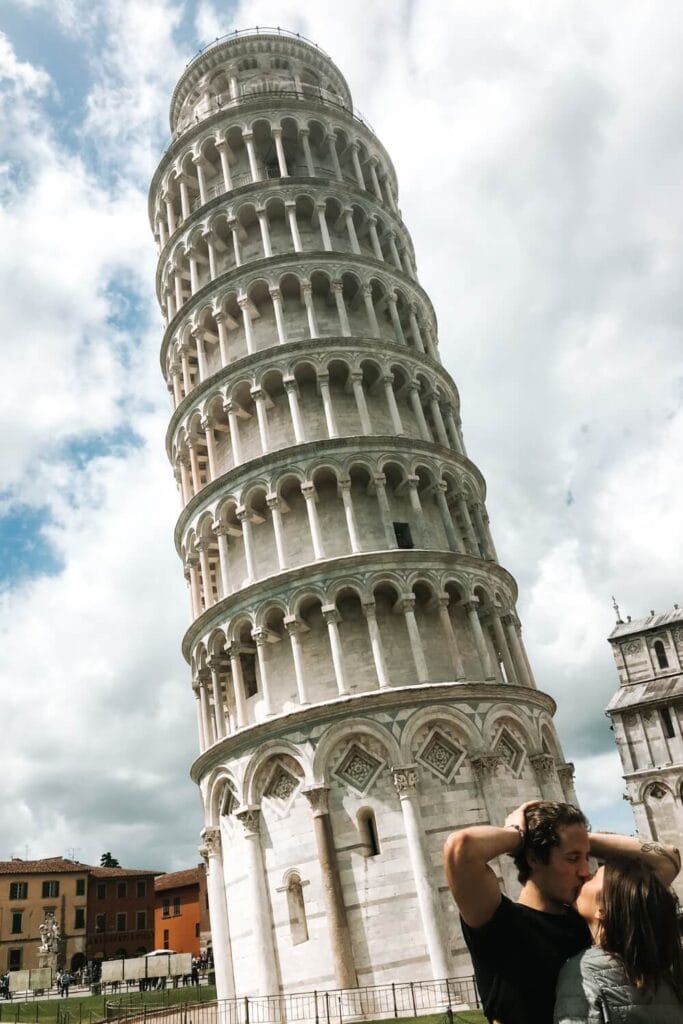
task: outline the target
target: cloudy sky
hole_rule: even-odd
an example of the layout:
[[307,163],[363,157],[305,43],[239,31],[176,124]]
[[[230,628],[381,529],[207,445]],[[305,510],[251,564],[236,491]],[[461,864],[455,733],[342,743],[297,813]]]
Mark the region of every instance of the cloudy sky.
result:
[[596,826],[633,829],[604,708],[617,683],[606,636],[613,626],[612,593],[634,618],[683,600],[680,525],[683,520],[682,304],[683,44],[679,3],[438,0],[179,2],[171,0],[1,0],[0,11],[0,304],[3,398],[0,408],[0,678],[2,701],[0,857],[67,854],[91,862],[110,849],[124,864],[169,869],[195,862],[200,819],[198,795],[187,774],[198,743],[188,669],[178,652],[190,606],[171,536],[179,502],[162,442],[171,406],[157,364],[162,324],[153,297],[155,252],[146,214],[147,185],[168,139],[167,105],[176,79],[196,49],[238,26],[279,25],[306,34],[331,54],[397,165],[402,212],[415,240],[419,273],[439,315],[442,359],[460,388],[468,449],[488,479],[491,520],[501,559],[520,581],[520,614],[539,684],[556,698],[565,753],[576,762],[579,794]]

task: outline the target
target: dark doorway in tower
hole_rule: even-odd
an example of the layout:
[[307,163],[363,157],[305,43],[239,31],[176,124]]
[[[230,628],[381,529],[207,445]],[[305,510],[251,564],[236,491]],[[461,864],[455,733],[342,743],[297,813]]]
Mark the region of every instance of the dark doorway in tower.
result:
[[397,543],[399,549],[411,549],[415,546],[413,541],[409,523],[403,522],[392,522]]

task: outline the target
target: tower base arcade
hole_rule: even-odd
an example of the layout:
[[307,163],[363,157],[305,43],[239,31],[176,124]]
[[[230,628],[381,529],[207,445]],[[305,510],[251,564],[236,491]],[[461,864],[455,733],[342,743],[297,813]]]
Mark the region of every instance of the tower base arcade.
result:
[[[522,801],[533,797],[575,801],[572,766],[563,763],[552,720],[554,703],[547,695],[522,686],[461,682],[419,685],[341,698],[272,717],[216,743],[194,763],[192,775],[201,787],[207,825],[203,833],[212,897],[212,923],[217,916],[222,942],[214,942],[219,998],[469,975],[471,967],[441,866],[442,844],[450,831],[471,824],[497,822]],[[504,857],[496,867],[506,893],[517,893],[513,860]]]

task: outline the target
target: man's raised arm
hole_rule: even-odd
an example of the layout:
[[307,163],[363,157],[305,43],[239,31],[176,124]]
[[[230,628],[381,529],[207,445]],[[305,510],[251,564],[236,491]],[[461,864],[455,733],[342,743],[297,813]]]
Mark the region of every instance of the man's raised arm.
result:
[[599,860],[609,860],[614,857],[625,857],[643,860],[653,870],[664,884],[670,885],[681,870],[681,858],[678,850],[672,846],[655,842],[642,841],[636,838],[609,833],[589,833],[590,849],[591,855]]
[[501,902],[501,893],[496,875],[488,865],[488,861],[504,854],[515,854],[522,846],[525,827],[524,809],[530,804],[525,804],[509,815],[504,826],[500,827],[489,825],[473,826],[451,833],[444,846],[444,866],[449,888],[464,921],[471,927],[479,927],[485,924],[492,918]]

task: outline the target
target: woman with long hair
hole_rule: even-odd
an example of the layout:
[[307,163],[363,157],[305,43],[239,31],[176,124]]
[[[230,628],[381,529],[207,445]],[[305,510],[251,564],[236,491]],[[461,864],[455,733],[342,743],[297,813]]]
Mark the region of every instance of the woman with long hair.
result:
[[581,889],[575,906],[590,926],[595,945],[567,961],[559,976],[554,1016],[554,1024],[683,1024],[683,956],[677,918],[677,900],[673,893],[643,860],[621,858],[606,862]]

